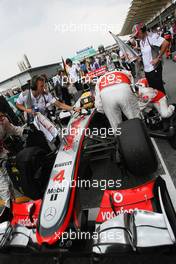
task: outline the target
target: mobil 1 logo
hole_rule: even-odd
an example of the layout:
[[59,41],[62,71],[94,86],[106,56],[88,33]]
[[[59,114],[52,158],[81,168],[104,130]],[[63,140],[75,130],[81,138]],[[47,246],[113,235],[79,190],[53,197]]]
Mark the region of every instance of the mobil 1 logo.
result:
[[50,201],[56,201],[58,197],[59,194],[64,192],[65,191],[65,187],[61,188],[57,187],[59,188],[52,188],[48,189],[47,195],[50,195]]

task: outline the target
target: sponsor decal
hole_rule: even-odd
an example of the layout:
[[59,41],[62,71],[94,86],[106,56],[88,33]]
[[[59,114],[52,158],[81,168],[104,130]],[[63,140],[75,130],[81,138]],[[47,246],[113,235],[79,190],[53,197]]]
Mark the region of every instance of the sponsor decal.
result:
[[107,70],[107,67],[105,66],[102,67],[96,70],[92,71],[87,74],[88,77],[89,75],[89,79],[90,78],[98,77],[105,74]]
[[63,180],[65,180],[64,174],[65,172],[65,170],[60,170],[62,171],[59,171],[53,178],[54,183],[56,181],[60,183],[62,183]]
[[57,212],[55,207],[50,207],[48,208],[47,208],[44,214],[44,216],[45,220],[49,222],[53,220],[56,215],[56,211]]
[[56,168],[60,167],[69,166],[72,164],[72,161],[67,161],[69,162],[58,163],[60,164],[55,164],[54,168],[55,167]]
[[116,210],[116,215],[114,211],[111,211],[101,212],[102,221],[105,221],[113,219],[115,217],[120,214],[130,213],[130,214],[134,212],[135,211],[139,210],[138,208],[130,209],[125,209],[122,207],[121,206],[120,210]]
[[52,194],[50,200],[52,202],[57,200],[58,194],[56,193],[57,194]]
[[32,221],[28,218],[24,219],[19,219],[18,222],[19,225],[26,226],[27,227],[36,226],[38,218],[37,220],[37,218],[33,218],[33,222],[30,222]]
[[52,188],[48,189],[47,194],[57,194],[63,192],[64,192],[65,188],[65,187],[61,188]]
[[67,143],[64,147],[63,150],[67,151],[73,148],[74,143],[76,138],[79,134],[79,131],[81,123],[85,118],[84,114],[83,116],[80,116],[82,117],[76,119],[76,120],[72,122],[71,126],[69,128],[71,132],[72,130],[72,133],[66,136]]
[[49,194],[50,195],[51,193],[50,201],[56,201],[58,197],[59,192],[60,193],[63,193],[65,189],[65,187],[61,188],[52,188],[48,189],[47,194]]
[[114,192],[113,199],[115,203],[121,203],[123,200],[123,196],[120,192],[116,192],[115,194]]
[[52,194],[50,200],[51,201],[56,201],[58,196],[58,194]]

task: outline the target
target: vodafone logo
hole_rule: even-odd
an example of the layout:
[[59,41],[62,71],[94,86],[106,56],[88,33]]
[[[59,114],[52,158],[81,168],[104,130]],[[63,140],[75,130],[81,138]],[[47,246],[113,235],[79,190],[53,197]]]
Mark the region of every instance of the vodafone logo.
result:
[[123,200],[123,195],[121,193],[117,192],[115,194],[114,192],[113,199],[115,203],[121,203]]

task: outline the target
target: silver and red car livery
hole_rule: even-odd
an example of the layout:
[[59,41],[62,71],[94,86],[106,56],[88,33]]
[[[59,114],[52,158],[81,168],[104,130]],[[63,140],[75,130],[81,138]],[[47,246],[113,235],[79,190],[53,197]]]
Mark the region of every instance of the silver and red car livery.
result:
[[79,114],[72,118],[68,126],[67,131],[68,133],[61,145],[52,170],[50,178],[44,197],[42,204],[38,222],[38,226],[36,236],[39,244],[46,243],[51,245],[57,242],[65,231],[70,223],[73,211],[75,198],[77,175],[78,177],[78,170],[80,159],[80,155],[82,147],[82,142],[84,138],[84,129],[88,127],[92,115],[94,110],[89,115],[79,115]]

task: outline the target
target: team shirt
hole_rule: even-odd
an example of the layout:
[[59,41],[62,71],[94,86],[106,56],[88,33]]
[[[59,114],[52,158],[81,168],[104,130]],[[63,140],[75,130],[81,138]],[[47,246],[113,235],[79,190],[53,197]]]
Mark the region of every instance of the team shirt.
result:
[[30,102],[32,109],[36,109],[34,108],[36,107],[40,113],[45,114],[46,114],[46,108],[47,108],[52,105],[56,102],[56,100],[50,93],[46,93],[38,96],[36,97],[33,96],[32,91],[30,91],[31,100],[30,101],[29,98],[29,91],[25,91],[20,94],[17,100],[17,103],[23,105],[27,108],[30,108],[29,103]]
[[152,50],[151,46],[154,46],[161,47],[162,43],[164,42],[164,38],[161,37],[157,34],[151,34],[153,35],[148,35],[146,39],[145,37],[145,40],[141,40],[140,43],[141,50],[143,61],[144,67],[144,71],[146,72],[150,72],[154,70],[154,66],[151,63],[153,59],[152,56]]

